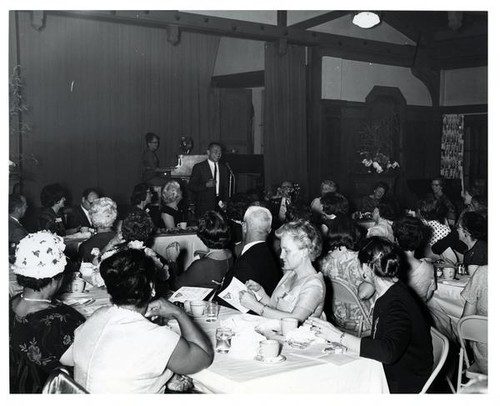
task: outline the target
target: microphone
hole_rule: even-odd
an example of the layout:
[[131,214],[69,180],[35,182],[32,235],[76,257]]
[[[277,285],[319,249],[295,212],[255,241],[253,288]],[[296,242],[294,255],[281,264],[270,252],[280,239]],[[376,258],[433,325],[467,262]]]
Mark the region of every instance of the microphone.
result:
[[234,175],[234,174],[229,164],[230,163],[226,161],[225,164],[225,165],[229,171],[230,173]]

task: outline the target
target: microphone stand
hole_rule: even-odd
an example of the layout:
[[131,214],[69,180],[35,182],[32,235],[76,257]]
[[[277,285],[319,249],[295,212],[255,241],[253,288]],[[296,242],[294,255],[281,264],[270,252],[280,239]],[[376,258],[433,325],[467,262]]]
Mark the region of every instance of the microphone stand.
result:
[[228,162],[225,162],[225,164],[229,172],[229,197],[230,199],[235,192],[235,176]]

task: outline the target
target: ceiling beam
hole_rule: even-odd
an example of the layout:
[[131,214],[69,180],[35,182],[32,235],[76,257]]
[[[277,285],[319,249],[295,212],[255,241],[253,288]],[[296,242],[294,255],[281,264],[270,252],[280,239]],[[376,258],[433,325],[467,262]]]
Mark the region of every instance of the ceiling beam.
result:
[[277,25],[281,27],[286,27],[287,25],[287,11],[284,11],[281,10],[277,11]]
[[216,35],[264,41],[272,41],[285,40],[290,44],[296,44],[310,46],[319,45],[335,49],[342,53],[346,53],[358,60],[377,61],[380,56],[384,57],[394,65],[405,66],[411,66],[416,48],[410,45],[402,45],[332,34],[328,34],[289,27],[280,27],[273,25],[200,15],[175,11],[128,11],[124,10],[110,11],[61,11],[49,10],[47,14],[53,14],[119,23],[162,28],[176,24],[181,30]]
[[314,27],[322,24],[336,19],[344,16],[350,13],[350,11],[331,11],[318,16],[296,23],[289,26],[290,28],[301,29],[306,29]]

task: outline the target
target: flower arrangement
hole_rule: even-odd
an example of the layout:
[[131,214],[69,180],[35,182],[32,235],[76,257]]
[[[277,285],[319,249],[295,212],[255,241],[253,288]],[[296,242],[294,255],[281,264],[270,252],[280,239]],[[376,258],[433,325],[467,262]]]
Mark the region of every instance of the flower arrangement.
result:
[[361,150],[358,152],[361,158],[361,162],[370,172],[374,171],[379,174],[389,170],[393,170],[399,167],[399,163],[391,158],[393,147],[393,139],[397,139],[399,132],[399,120],[396,114],[380,120],[365,124],[360,132],[361,137]]

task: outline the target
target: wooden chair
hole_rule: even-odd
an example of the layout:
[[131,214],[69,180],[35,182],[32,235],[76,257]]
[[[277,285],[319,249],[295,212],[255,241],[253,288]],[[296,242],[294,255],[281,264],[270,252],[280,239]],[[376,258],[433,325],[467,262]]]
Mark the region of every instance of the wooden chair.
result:
[[89,392],[75,381],[74,381],[69,372],[66,368],[62,367],[58,367],[52,371],[43,388],[42,391],[43,394],[88,394]]
[[362,305],[361,301],[355,292],[348,286],[346,282],[338,278],[332,278],[331,280],[333,292],[333,298],[332,303],[333,309],[332,309],[335,314],[335,302],[341,302],[347,304],[354,305],[358,307],[360,311],[360,319],[358,325],[358,337],[361,337],[362,332],[364,331],[363,327],[365,326],[369,329],[371,329],[371,322],[368,314]]
[[422,389],[420,393],[426,393],[429,388],[441,370],[446,360],[447,355],[449,351],[449,343],[447,338],[437,330],[433,327],[431,327],[431,333],[433,349],[433,370],[430,376],[425,384]]
[[[488,343],[488,318],[484,316],[473,315],[461,318],[458,322],[457,327],[460,346],[458,371],[457,386],[457,393],[459,393],[468,385],[462,383],[463,375],[470,379],[476,381],[485,380],[489,377],[478,370],[477,365],[469,360],[467,353],[465,340],[481,343]],[[465,370],[462,368],[465,361]]]

